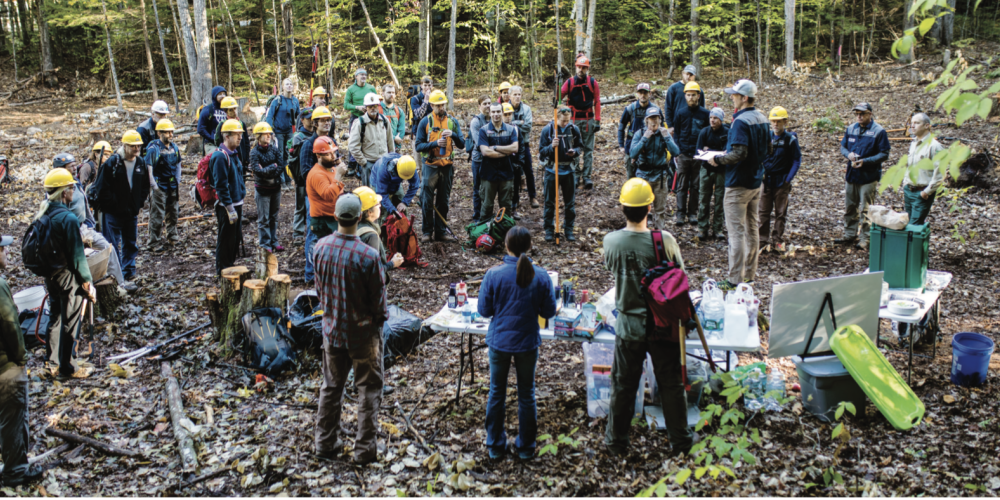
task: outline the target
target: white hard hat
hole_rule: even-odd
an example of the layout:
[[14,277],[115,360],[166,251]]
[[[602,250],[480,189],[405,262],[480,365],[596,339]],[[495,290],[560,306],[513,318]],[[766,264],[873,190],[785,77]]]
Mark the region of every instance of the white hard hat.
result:
[[378,94],[374,93],[370,93],[366,95],[365,94],[364,103],[365,106],[374,105],[380,105],[381,98]]
[[170,113],[169,108],[166,102],[162,100],[157,100],[152,104],[151,111],[157,113],[166,115]]

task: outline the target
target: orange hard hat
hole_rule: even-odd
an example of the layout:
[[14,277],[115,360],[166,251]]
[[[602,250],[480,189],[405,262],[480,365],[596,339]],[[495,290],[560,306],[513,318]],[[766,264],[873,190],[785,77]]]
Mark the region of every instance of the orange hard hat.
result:
[[588,58],[585,56],[581,55],[579,56],[578,56],[576,60],[575,65],[576,66],[590,67],[590,62]]
[[326,136],[321,136],[314,141],[312,152],[316,154],[336,153],[340,150],[330,137]]

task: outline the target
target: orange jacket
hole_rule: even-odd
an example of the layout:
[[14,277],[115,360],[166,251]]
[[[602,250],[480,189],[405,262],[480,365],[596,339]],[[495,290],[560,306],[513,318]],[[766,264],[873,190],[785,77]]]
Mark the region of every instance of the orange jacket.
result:
[[335,205],[338,198],[343,191],[345,185],[337,179],[334,171],[329,171],[317,163],[308,173],[306,185],[307,196],[310,204],[310,217],[329,216],[335,216]]

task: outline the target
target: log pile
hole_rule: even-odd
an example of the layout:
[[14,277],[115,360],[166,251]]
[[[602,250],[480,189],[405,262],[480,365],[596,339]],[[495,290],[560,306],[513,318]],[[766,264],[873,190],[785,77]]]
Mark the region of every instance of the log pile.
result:
[[229,358],[235,353],[235,347],[243,334],[242,317],[254,309],[266,307],[276,307],[286,311],[291,285],[291,277],[285,274],[279,274],[276,258],[271,253],[261,250],[257,255],[254,273],[244,266],[235,266],[222,270],[219,290],[206,293],[205,304],[215,332],[214,340],[219,342],[222,357]]

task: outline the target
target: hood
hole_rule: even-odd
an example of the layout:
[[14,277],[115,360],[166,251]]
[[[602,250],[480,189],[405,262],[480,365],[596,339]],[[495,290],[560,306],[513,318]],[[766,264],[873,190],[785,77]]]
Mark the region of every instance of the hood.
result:
[[217,95],[221,92],[226,92],[225,87],[221,86],[216,86],[212,88],[211,95],[211,101],[215,109],[221,109],[220,104],[217,100]]

